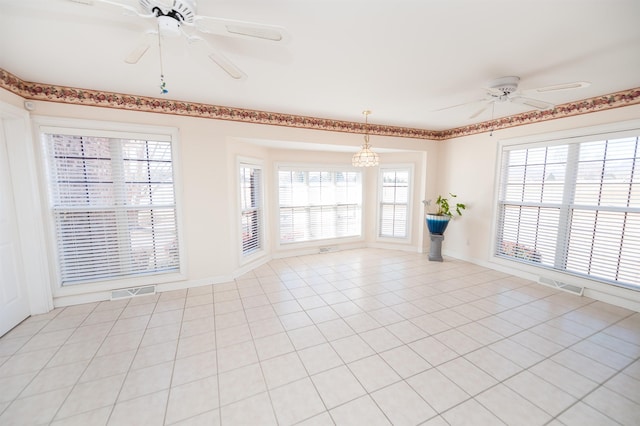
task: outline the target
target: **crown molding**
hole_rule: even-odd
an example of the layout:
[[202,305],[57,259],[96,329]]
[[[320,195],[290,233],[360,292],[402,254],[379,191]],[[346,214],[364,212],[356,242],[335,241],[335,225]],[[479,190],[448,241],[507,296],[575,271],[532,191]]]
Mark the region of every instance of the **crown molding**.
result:
[[554,109],[539,111],[531,111],[497,119],[446,130],[432,130],[393,126],[360,123],[222,106],[157,98],[39,83],[25,81],[0,67],[0,87],[5,89],[27,100],[35,100],[136,111],[178,115],[203,118],[290,127],[318,130],[363,134],[367,132],[373,135],[433,140],[444,140],[502,129],[633,105],[640,104],[640,88],[636,88],[596,97],[558,105]]

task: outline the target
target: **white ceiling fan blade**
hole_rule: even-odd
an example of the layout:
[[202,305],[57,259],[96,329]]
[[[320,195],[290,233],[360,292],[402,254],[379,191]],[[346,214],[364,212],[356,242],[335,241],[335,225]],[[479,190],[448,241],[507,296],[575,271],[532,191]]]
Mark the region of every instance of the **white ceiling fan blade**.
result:
[[591,85],[591,82],[581,81],[577,81],[579,82],[574,82],[543,87],[534,89],[529,89],[523,92],[526,93],[542,93],[556,91],[560,91],[578,89],[587,87]]
[[203,51],[206,46],[207,51],[201,53],[205,53],[209,58],[212,61],[228,74],[231,77],[237,80],[245,79],[247,75],[227,58],[219,52],[216,52],[206,40],[198,36],[189,35],[183,28],[183,33],[190,44],[195,44],[202,46],[204,46],[199,49]]
[[429,111],[432,112],[437,112],[456,108],[469,105],[475,104],[480,102],[487,101],[487,99],[483,98],[477,100],[463,103],[449,106],[442,108],[441,108]]
[[196,16],[194,20],[194,24],[197,30],[207,33],[225,36],[245,38],[256,38],[279,42],[285,39],[286,31],[281,27],[257,23],[235,20],[202,16]]
[[495,101],[493,100],[489,101],[488,101],[486,105],[485,105],[480,109],[469,117],[469,119],[473,119],[477,117],[486,111]]
[[208,57],[227,73],[231,77],[238,80],[243,79],[247,77],[245,73],[223,55],[217,52],[209,52]]
[[509,101],[516,103],[525,105],[533,107],[540,110],[552,109],[555,105],[554,104],[538,100],[524,97],[520,96],[515,96],[508,99],[511,100]]
[[69,0],[69,1],[90,6],[101,5],[118,8],[123,12],[128,15],[134,15],[139,16],[145,18],[155,17],[155,14],[149,14],[147,15],[140,13],[140,11],[134,7],[127,4],[121,3],[116,1],[108,0]]
[[134,64],[138,63],[141,58],[147,51],[150,47],[157,33],[153,31],[148,31],[141,36],[139,41],[137,45],[125,58],[125,62],[129,64]]

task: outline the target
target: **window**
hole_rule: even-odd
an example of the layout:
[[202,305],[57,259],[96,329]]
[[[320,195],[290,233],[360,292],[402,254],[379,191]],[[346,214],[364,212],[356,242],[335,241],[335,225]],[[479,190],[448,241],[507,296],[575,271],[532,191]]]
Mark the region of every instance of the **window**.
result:
[[180,271],[171,144],[171,140],[157,140],[88,136],[60,133],[44,133],[42,137],[47,164],[50,202],[61,285],[69,285],[100,280]]
[[379,179],[380,192],[379,199],[379,218],[378,237],[403,238],[408,238],[408,224],[410,185],[410,168],[387,169],[381,168]]
[[623,137],[613,135],[610,139],[595,137],[578,142],[564,142],[542,146],[504,148],[499,200],[499,216],[496,255],[607,282],[640,289],[640,161],[639,137]]
[[262,170],[259,166],[255,165],[240,163],[240,186],[242,254],[247,256],[262,249]]
[[341,171],[292,169],[281,168],[278,172],[279,190],[280,243],[288,243],[319,240],[333,238],[361,236],[362,177],[360,171],[340,170]]

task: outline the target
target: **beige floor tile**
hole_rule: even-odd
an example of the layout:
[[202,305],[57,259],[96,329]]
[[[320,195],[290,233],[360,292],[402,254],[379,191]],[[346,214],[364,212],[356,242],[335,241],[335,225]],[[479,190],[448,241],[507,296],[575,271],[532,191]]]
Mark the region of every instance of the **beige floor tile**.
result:
[[367,249],[273,260],[231,282],[163,293],[152,296],[73,306],[30,318],[0,339],[0,424],[48,423],[62,425],[144,424],[217,425],[226,424],[330,425],[335,424],[421,424],[431,426],[457,425],[542,424],[552,425],[633,424],[640,414],[640,313],[558,291],[518,278],[453,259],[441,263],[425,262],[422,254]]
[[346,366],[341,366],[317,374],[311,377],[312,380],[327,408],[330,409],[364,395],[366,392],[355,377]]
[[93,358],[80,378],[79,382],[81,383],[116,375],[126,373],[129,369],[136,353],[133,349],[132,351],[122,352],[104,356]]
[[394,384],[374,392],[371,396],[375,401],[393,425],[413,425],[421,423],[433,417],[437,414],[432,407],[428,404],[403,380]]
[[216,377],[212,376],[182,385],[170,388],[168,403],[166,410],[166,423],[171,424],[217,408],[219,404],[218,393],[218,382]]
[[258,363],[258,357],[253,341],[248,341],[246,342],[220,348],[217,352],[217,366],[219,372],[224,372],[248,365]]
[[119,426],[158,425],[163,424],[166,409],[169,389],[158,392],[149,394],[133,399],[129,399],[116,403],[108,422],[108,425]]
[[169,388],[171,381],[171,376],[173,368],[173,362],[167,362],[149,367],[130,371],[126,378],[119,395],[118,402],[136,398],[141,396],[158,392]]
[[464,358],[460,357],[441,365],[437,367],[437,369],[470,395],[474,396],[499,382],[491,376]]
[[145,330],[149,322],[150,316],[148,315],[141,316],[137,316],[128,318],[121,318],[116,321],[113,325],[109,332],[110,336],[119,334],[123,334],[130,333],[137,330]]
[[7,425],[30,425],[45,424],[51,421],[59,408],[71,390],[71,387],[67,387],[27,397],[14,400],[0,416],[0,424]]
[[171,386],[176,386],[217,374],[217,358],[216,351],[209,351],[193,355],[193,356],[176,360],[173,369],[173,375],[171,381]]
[[390,421],[371,398],[368,394],[357,399],[335,408],[330,411],[331,415],[337,426],[345,426],[361,424],[364,425],[391,425]]
[[597,387],[597,383],[553,361],[548,359],[532,367],[529,371],[577,398],[581,398]]
[[146,329],[139,347],[143,347],[155,345],[162,343],[178,340],[180,333],[180,323],[169,324],[169,325]]
[[213,316],[206,318],[201,318],[187,321],[183,321],[181,326],[180,337],[186,337],[200,335],[204,333],[210,333],[215,331],[214,320]]
[[350,336],[356,334],[343,319],[339,318],[337,319],[321,323],[317,325],[318,328],[327,340],[331,341]]
[[236,402],[267,390],[261,369],[259,364],[253,364],[220,374],[218,378],[220,387],[220,402],[221,406]]
[[212,332],[208,333],[205,333],[201,335],[180,338],[177,344],[177,353],[176,358],[185,358],[199,353],[211,351],[216,349],[215,340],[216,334]]
[[38,373],[34,371],[29,373],[9,376],[0,378],[0,388],[3,392],[0,392],[0,403],[8,403],[20,395],[22,391],[26,388]]
[[89,340],[71,344],[68,343],[62,346],[55,354],[48,363],[47,367],[59,366],[61,365],[74,363],[82,361],[88,361],[94,357],[102,343],[102,339],[98,340]]
[[[88,361],[82,361],[78,362],[54,367],[49,367],[42,369],[29,385],[24,390],[21,395],[22,397],[32,395],[57,389],[72,386],[76,383],[88,364]],[[3,388],[3,393],[5,392],[5,388]]]
[[470,398],[470,396],[461,388],[441,373],[436,369],[431,369],[407,379],[407,383],[432,407],[439,413],[441,413]]
[[[179,342],[174,340],[154,345],[147,346],[139,348],[136,354],[131,367],[133,369],[142,368],[174,360],[176,357],[176,348]],[[205,345],[205,341],[203,338],[203,348]]]
[[309,374],[311,375],[339,366],[344,363],[338,354],[330,344],[326,343],[305,349],[298,352],[300,358]]
[[461,404],[446,412],[442,415],[448,424],[452,426],[491,426],[504,425],[505,423],[475,400],[471,399]]
[[501,381],[516,374],[522,370],[522,368],[503,356],[486,347],[485,347],[465,355],[465,358],[481,369],[489,374],[499,381]]
[[287,332],[289,338],[296,350],[301,350],[305,348],[318,345],[326,342],[325,338],[316,325],[291,330]]
[[380,355],[386,362],[390,366],[403,378],[407,378],[431,368],[431,365],[408,346],[404,345],[381,353]]
[[199,414],[178,422],[172,424],[172,426],[218,426],[221,424],[220,415],[220,409],[215,409]]
[[624,425],[637,425],[640,417],[640,405],[622,395],[615,392],[604,387],[600,387],[584,398],[584,402],[607,416]]
[[508,425],[541,425],[552,419],[552,417],[539,408],[504,385],[500,384],[489,389],[476,397],[476,400],[488,409]]
[[373,350],[379,353],[397,347],[402,346],[403,342],[395,336],[388,330],[385,328],[379,328],[360,333],[360,337],[365,340]]
[[308,376],[304,366],[300,360],[297,353],[293,352],[288,354],[278,356],[261,362],[261,365],[267,387],[271,389],[290,383]]
[[0,367],[0,378],[9,376],[29,373],[38,371],[47,364],[47,363],[56,352],[57,348],[50,348],[46,349],[19,354],[15,354]]
[[571,407],[559,416],[558,419],[563,425],[570,426],[608,426],[616,423],[612,418],[611,418],[582,402],[579,402]]
[[53,426],[85,426],[89,425],[96,426],[102,426],[106,425],[113,408],[112,406],[107,406],[62,419],[54,421],[50,424]]
[[333,348],[345,363],[349,363],[376,353],[359,335],[355,335],[336,340],[330,343]]
[[451,360],[459,356],[456,352],[433,337],[429,337],[412,343],[408,345],[419,355],[432,365],[436,366]]
[[291,425],[312,417],[326,410],[326,408],[316,390],[313,384],[309,378],[305,378],[298,381],[280,387],[270,391],[271,398],[277,419],[280,425]]
[[72,416],[99,408],[112,405],[115,401],[125,378],[125,374],[118,375],[79,384],[75,386],[56,415],[56,420]]
[[516,375],[505,381],[504,384],[551,415],[556,416],[572,405],[576,402],[576,398],[565,392],[528,371],[524,371]]
[[227,425],[262,425],[266,426],[278,424],[274,413],[268,393],[265,392],[241,401],[230,404],[221,408],[221,412],[222,424]]
[[363,387],[370,393],[396,382],[402,379],[378,354],[370,357],[364,358],[349,364],[348,367],[358,380]]

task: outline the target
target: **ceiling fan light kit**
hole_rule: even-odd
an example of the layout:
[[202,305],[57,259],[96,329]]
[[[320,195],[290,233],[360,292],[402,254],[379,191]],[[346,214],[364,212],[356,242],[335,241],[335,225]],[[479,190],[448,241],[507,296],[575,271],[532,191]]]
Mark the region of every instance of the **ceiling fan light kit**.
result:
[[369,144],[368,121],[368,116],[372,111],[366,110],[362,112],[365,116],[365,130],[364,143],[361,148],[357,153],[353,155],[352,160],[352,165],[355,167],[371,167],[379,165],[379,158],[378,154],[372,151]]

